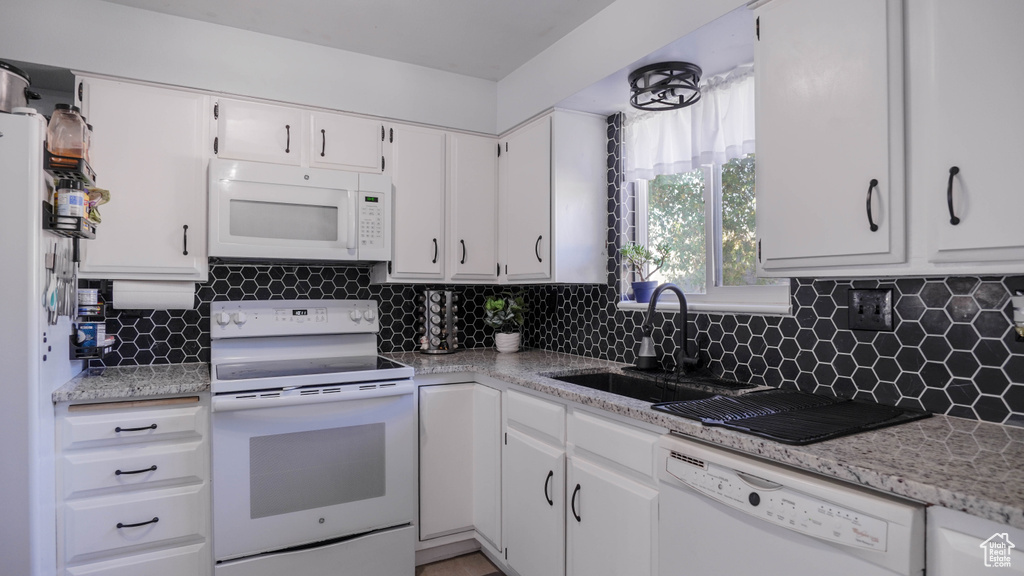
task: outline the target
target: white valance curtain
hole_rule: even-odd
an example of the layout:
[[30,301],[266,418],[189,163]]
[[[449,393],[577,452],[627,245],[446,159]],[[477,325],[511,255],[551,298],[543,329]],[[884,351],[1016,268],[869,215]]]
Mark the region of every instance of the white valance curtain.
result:
[[659,175],[687,172],[704,164],[714,163],[721,164],[754,152],[755,135],[754,118],[754,83],[753,64],[737,67],[728,73],[710,78],[701,82],[701,98],[696,104],[682,109],[667,111],[627,113],[624,123],[624,176],[626,181],[641,179],[650,180]]

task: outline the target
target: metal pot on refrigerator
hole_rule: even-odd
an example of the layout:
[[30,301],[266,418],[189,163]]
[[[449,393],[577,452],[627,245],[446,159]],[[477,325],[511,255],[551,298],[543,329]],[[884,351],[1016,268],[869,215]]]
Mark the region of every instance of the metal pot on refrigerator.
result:
[[39,100],[41,95],[29,89],[30,81],[28,74],[16,67],[0,60],[0,112],[11,113],[16,107],[27,107],[29,100]]

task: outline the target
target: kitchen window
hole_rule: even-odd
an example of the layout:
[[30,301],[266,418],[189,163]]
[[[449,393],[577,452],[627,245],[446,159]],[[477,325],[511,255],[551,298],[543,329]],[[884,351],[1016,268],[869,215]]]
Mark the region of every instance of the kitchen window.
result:
[[[695,311],[789,313],[789,280],[757,277],[756,272],[754,110],[753,66],[743,66],[703,82],[701,100],[692,106],[675,111],[633,114],[625,119],[623,144],[625,193],[633,196],[632,232],[624,238],[652,248],[669,247],[669,255],[663,267],[648,279],[678,284],[686,294],[689,307]],[[622,294],[628,294],[631,273],[622,278]],[[668,307],[678,306],[668,292],[662,297]],[[624,300],[619,307],[648,307]]]

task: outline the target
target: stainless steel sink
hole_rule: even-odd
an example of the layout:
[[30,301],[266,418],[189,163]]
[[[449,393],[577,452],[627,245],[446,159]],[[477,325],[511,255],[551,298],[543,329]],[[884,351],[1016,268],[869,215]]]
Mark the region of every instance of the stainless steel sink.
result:
[[614,372],[602,372],[598,373],[552,376],[553,379],[574,384],[588,388],[598,390],[652,403],[709,398],[715,393],[690,388],[669,382],[661,382],[645,378],[636,377]]

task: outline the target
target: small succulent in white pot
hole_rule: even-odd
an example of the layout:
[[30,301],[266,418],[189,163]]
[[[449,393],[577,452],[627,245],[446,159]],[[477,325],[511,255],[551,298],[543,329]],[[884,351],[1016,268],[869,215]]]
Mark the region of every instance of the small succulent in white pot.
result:
[[495,338],[496,346],[499,352],[517,352],[521,344],[521,333],[527,308],[522,295],[503,294],[488,297],[485,303],[484,312],[484,323],[496,330]]

